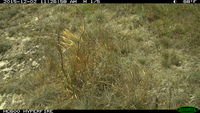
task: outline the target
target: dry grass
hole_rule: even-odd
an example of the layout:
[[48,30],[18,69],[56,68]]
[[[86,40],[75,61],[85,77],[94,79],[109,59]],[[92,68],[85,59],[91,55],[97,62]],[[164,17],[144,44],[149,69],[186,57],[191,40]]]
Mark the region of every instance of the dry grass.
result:
[[[19,104],[18,108],[45,109],[174,109],[183,105],[199,106],[199,92],[198,69],[199,63],[193,63],[194,59],[199,56],[197,54],[198,44],[192,45],[191,44],[199,41],[199,34],[191,30],[198,29],[191,27],[195,22],[199,24],[196,19],[198,15],[190,15],[194,17],[190,22],[183,24],[186,20],[184,15],[189,14],[188,10],[184,12],[181,10],[187,7],[183,5],[172,6],[164,5],[131,5],[125,4],[114,6],[115,5],[79,5],[78,6],[70,5],[67,7],[63,5],[53,5],[52,7],[44,5],[39,7],[41,9],[41,13],[48,17],[41,17],[44,15],[33,14],[45,19],[37,21],[33,21],[29,23],[34,30],[28,34],[24,34],[35,37],[38,36],[38,41],[42,46],[41,51],[46,57],[44,63],[38,71],[20,79],[14,78],[5,82],[6,86],[1,88],[0,93],[18,93],[24,95],[25,105],[21,106]],[[196,4],[195,7],[186,8],[196,14],[198,13],[195,10],[200,8]],[[36,8],[34,6],[27,7],[29,12]],[[197,48],[192,52],[184,53],[195,47]],[[191,86],[197,88],[193,90],[189,90]],[[53,17],[52,12],[58,12]],[[66,13],[66,9],[71,10]],[[193,69],[197,70],[193,74]],[[197,67],[192,67],[193,64]],[[185,37],[193,36],[189,38]]]

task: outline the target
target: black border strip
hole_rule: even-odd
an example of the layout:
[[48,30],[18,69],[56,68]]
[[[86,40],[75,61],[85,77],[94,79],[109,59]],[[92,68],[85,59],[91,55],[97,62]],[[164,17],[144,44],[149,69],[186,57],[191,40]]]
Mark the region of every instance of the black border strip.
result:
[[[72,110],[71,112],[86,113],[94,112],[97,113],[101,113],[99,112],[103,113],[101,112],[105,113],[103,112],[109,113],[113,112],[114,113],[130,113],[139,112],[144,113],[142,112],[149,113],[171,113],[169,112],[176,113],[180,113],[178,111],[174,110],[73,110],[75,111]],[[65,112],[69,112],[71,110],[53,110],[53,113]]]
[[179,113],[178,111],[174,110],[0,110],[0,113],[55,113],[66,112],[64,113],[68,112],[72,112],[85,113],[96,112],[96,113],[100,112],[98,113],[103,112],[108,112],[106,113],[110,112],[108,113],[112,112],[117,113],[122,113],[126,112],[129,113],[138,112],[153,113],[171,113],[169,112],[174,113]]
[[7,3],[7,4],[11,3],[20,4],[25,3],[23,4],[36,3],[50,3],[48,4],[56,3],[54,4],[63,3],[68,3],[66,4],[75,3],[89,3],[87,4],[92,3],[183,3],[183,1],[190,1],[190,3],[194,3],[191,1],[194,1],[195,3],[199,3],[200,0],[0,0],[0,3]]
[[[111,113],[109,112],[120,113],[125,113],[123,112],[127,113],[125,112],[129,113],[138,112],[153,113],[180,113],[176,110],[36,110],[32,109],[28,110],[30,109],[13,110],[6,109],[4,110],[0,110],[0,113],[57,113],[64,112],[64,113],[68,112],[72,112],[85,113],[95,112],[97,113],[104,112]],[[195,113],[200,113],[200,111],[199,111]],[[190,113],[189,111],[188,113]]]

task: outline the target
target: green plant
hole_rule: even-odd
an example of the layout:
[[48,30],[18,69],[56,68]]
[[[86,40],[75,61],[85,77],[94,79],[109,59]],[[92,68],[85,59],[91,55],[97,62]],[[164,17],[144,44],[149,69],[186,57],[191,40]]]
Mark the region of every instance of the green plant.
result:
[[19,11],[17,7],[10,7],[12,8],[8,10],[3,12],[3,13],[0,17],[3,19],[8,19],[9,20],[16,15],[17,15],[17,14]]
[[160,38],[159,40],[161,45],[165,48],[170,48],[171,44],[170,39],[166,38]]
[[3,39],[1,40],[0,41],[0,54],[3,54],[7,51],[12,47],[10,43],[8,41],[4,41]]
[[141,58],[137,60],[139,61],[139,63],[143,65],[145,65],[147,62],[145,58]]

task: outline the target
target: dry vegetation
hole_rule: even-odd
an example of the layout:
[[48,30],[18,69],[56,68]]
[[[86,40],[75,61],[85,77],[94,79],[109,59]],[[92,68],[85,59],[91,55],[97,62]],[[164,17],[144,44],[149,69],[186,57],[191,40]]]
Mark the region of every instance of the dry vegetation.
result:
[[[31,37],[31,43],[36,43],[42,46],[38,49],[39,53],[45,57],[39,68],[24,76],[13,76],[5,80],[0,80],[0,95],[17,94],[23,96],[21,104],[10,105],[8,102],[3,108],[28,109],[174,109],[181,106],[187,105],[200,107],[200,56],[199,52],[200,48],[200,27],[200,9],[199,5],[164,5],[160,4],[156,5],[144,4],[113,4],[91,5],[59,5],[0,5],[0,14],[1,31],[8,33],[8,37],[18,37],[22,36]],[[6,54],[12,46],[1,36],[0,42],[0,55]],[[27,60],[28,58],[21,57],[20,60]],[[27,48],[32,44],[26,44]]]

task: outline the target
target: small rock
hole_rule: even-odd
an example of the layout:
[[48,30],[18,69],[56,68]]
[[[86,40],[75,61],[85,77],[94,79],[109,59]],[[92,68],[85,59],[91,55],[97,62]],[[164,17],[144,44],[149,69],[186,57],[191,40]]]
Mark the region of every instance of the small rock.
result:
[[32,64],[33,67],[35,67],[39,65],[36,61],[33,61]]
[[38,21],[40,19],[37,17],[35,17],[35,21]]
[[4,109],[4,107],[6,103],[5,101],[0,104],[0,109]]
[[46,56],[42,56],[43,59],[46,59]]
[[41,45],[36,45],[35,48],[39,48],[40,46]]
[[0,68],[8,64],[8,61],[0,61]]
[[32,61],[32,58],[31,58],[28,60]]
[[31,40],[31,38],[27,37],[23,39],[22,38],[22,42],[26,42]]
[[5,68],[0,71],[2,72],[7,72],[12,70],[12,68]]

